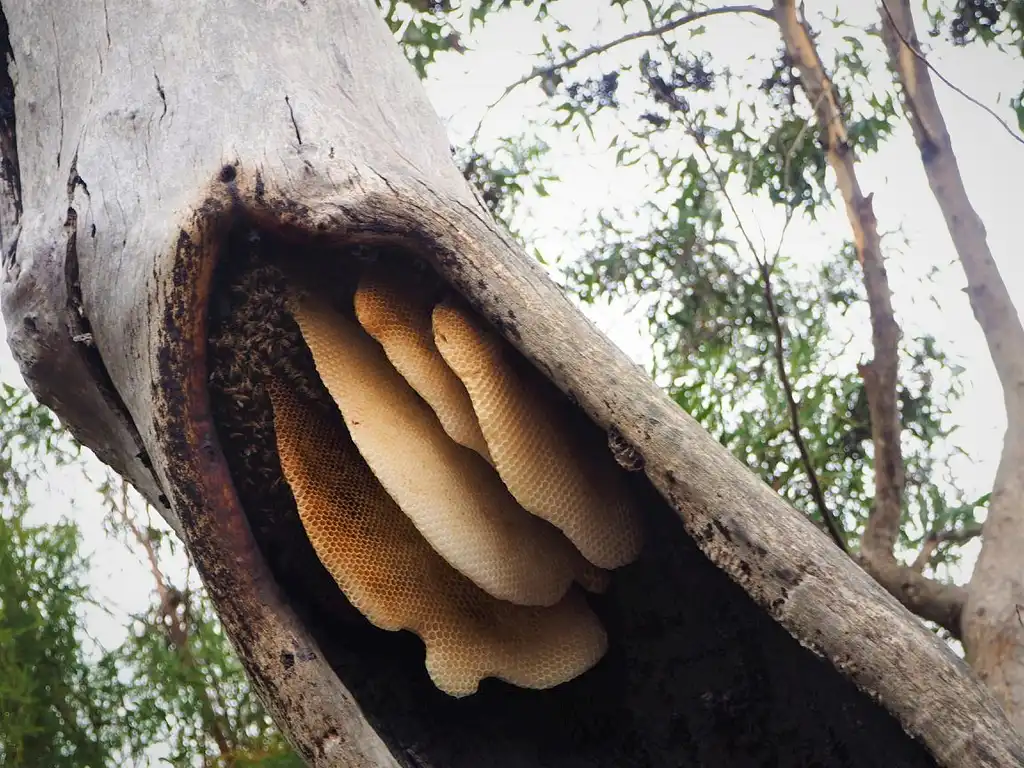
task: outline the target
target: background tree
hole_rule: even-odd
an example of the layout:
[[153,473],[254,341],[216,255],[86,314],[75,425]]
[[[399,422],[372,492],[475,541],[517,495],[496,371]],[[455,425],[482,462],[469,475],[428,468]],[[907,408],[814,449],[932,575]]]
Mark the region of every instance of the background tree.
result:
[[153,580],[155,601],[144,614],[132,616],[125,641],[106,655],[100,663],[112,680],[127,680],[118,709],[132,726],[127,735],[135,755],[158,746],[168,753],[162,758],[174,766],[219,765],[241,768],[297,768],[303,764],[280,735],[252,690],[203,590],[189,565],[182,585],[176,585],[161,555],[178,555],[179,545],[171,531],[160,521],[124,480],[109,473],[99,489],[107,508],[107,523],[110,534],[143,557]]
[[[95,596],[77,522],[65,513],[57,523],[32,518],[44,479],[55,467],[79,466],[85,483],[96,466],[47,411],[26,392],[6,384],[0,385],[0,766],[15,768],[43,765],[71,768],[149,764],[158,758],[173,766],[233,766],[237,768],[287,768],[303,764],[275,729],[247,681],[200,584],[176,587],[161,560],[179,549],[166,525],[152,518],[126,483],[103,470],[94,502],[83,506],[98,517],[106,504],[111,546],[129,546],[146,559],[155,583],[155,604],[138,615],[124,615]],[[128,622],[123,643],[106,648],[91,636],[86,608],[97,608]]]
[[25,517],[30,504],[29,483],[55,461],[67,461],[75,452],[57,428],[49,412],[32,404],[31,397],[4,384],[0,388],[0,516],[0,766],[45,765],[65,767],[109,764],[116,747],[116,728],[105,708],[105,691],[96,667],[90,663],[90,642],[84,633],[79,609],[88,596],[84,583],[85,564],[78,551],[78,530],[69,522],[51,526],[32,525]]
[[[534,69],[507,85],[498,102],[527,85],[541,91],[549,116],[537,118],[525,134],[486,143],[479,128],[459,158],[492,210],[515,226],[523,222],[514,207],[545,167],[545,149],[559,136],[571,136],[584,147],[609,146],[621,168],[648,173],[652,192],[635,210],[605,210],[584,225],[582,253],[560,270],[566,287],[587,303],[623,298],[644,305],[654,350],[652,371],[678,402],[784,497],[815,520],[897,598],[951,639],[965,639],[967,656],[1024,728],[1024,635],[1017,615],[1024,587],[1013,571],[1024,533],[1020,409],[1024,334],[963,186],[930,81],[933,73],[905,0],[885,0],[873,19],[854,21],[809,10],[806,19],[793,2],[712,7],[694,3],[613,0],[600,13],[621,20],[621,32],[589,45],[576,44],[571,10],[555,1],[531,4],[544,33]],[[870,193],[858,179],[859,164],[890,140],[907,116],[931,184],[966,273],[972,306],[986,336],[1006,397],[1009,426],[1000,469],[992,492],[968,497],[944,468],[958,450],[946,416],[960,393],[959,369],[930,332],[905,333],[893,305],[884,259],[900,242],[880,231]],[[998,48],[1010,59],[1022,55],[1024,3],[1014,1],[927,3],[921,9],[931,37]],[[483,3],[457,7],[449,3],[413,4],[415,13],[387,12],[399,39],[417,42],[410,55],[422,72],[432,60],[423,41],[436,30],[436,51],[469,48],[475,23],[498,24],[511,3]],[[851,241],[815,261],[792,252],[791,223],[813,220],[842,202],[851,225]],[[708,31],[738,15],[748,19],[775,48],[775,55],[730,57],[707,41]],[[959,586],[950,580],[968,544],[982,533],[982,518],[990,530],[973,581]],[[993,117],[1019,138],[1024,118],[1018,93]],[[964,93],[964,109],[980,108]]]

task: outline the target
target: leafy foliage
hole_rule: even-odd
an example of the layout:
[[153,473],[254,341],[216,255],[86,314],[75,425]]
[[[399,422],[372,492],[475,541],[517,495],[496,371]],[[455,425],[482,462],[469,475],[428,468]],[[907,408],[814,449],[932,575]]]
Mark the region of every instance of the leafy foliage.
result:
[[[464,52],[462,37],[448,17],[463,13],[467,16],[470,30],[487,19],[492,12],[506,9],[513,4],[513,0],[476,0],[470,3],[460,3],[449,0],[376,0],[386,22],[420,77],[425,77],[428,67],[436,61],[438,54],[449,52]],[[533,0],[526,0],[528,6]],[[540,6],[547,5],[541,1]]]
[[80,456],[80,447],[59,425],[52,412],[38,404],[29,392],[0,382],[0,499],[5,505],[20,508],[26,503],[28,484],[31,479],[41,477],[49,466],[66,464]]
[[473,184],[487,208],[497,217],[509,222],[517,204],[521,202],[527,190],[540,197],[548,196],[547,186],[558,179],[542,166],[549,148],[542,142],[531,142],[524,139],[505,138],[501,140],[496,148],[486,155],[472,150],[457,151],[456,159],[465,177]]
[[68,522],[53,526],[33,526],[25,523],[25,505],[0,513],[0,766],[45,766],[73,768],[111,765],[118,741],[117,727],[105,707],[103,685],[88,657],[79,605],[89,597],[84,584],[86,564],[78,553],[78,530]]
[[164,601],[133,620],[126,641],[101,659],[100,668],[113,688],[119,680],[128,679],[113,710],[122,722],[131,723],[128,750],[137,759],[153,745],[163,745],[168,752],[164,759],[172,766],[189,766],[221,763],[266,768],[300,768],[303,764],[278,733],[249,686],[248,681],[223,632],[208,600],[201,593],[172,590]]
[[[80,534],[74,523],[31,524],[33,481],[43,481],[49,468],[82,460],[79,446],[26,391],[0,384],[0,767],[13,768],[44,766],[76,768],[137,764],[158,748],[171,766],[233,765],[239,768],[299,768],[303,763],[282,738],[255,697],[202,589],[177,590],[161,572],[156,603],[141,615],[132,617],[124,643],[106,650],[89,639],[82,609],[87,604],[98,605],[88,585],[89,564],[80,553]],[[123,525],[110,528],[118,536],[130,528],[140,535],[134,545],[151,554],[176,549],[166,526],[139,526],[127,516]],[[99,486],[100,498],[113,506],[129,504],[126,484],[107,480]]]
[[31,482],[44,476],[48,468],[71,461],[78,456],[78,446],[60,427],[51,413],[25,391],[0,383],[0,766],[79,766],[108,764],[117,746],[116,728],[112,727],[103,704],[103,686],[89,657],[93,649],[87,639],[80,608],[90,598],[85,582],[88,565],[79,552],[78,527],[66,521],[53,525],[34,525],[28,521]]
[[[810,106],[796,97],[791,63],[783,50],[757,75],[733,73],[690,39],[686,46],[658,37],[654,45],[617,71],[615,98],[594,99],[594,83],[607,83],[610,76],[582,81],[584,88],[569,82],[553,97],[554,125],[571,125],[574,117],[590,122],[599,110],[614,110],[629,132],[617,137],[620,164],[643,162],[653,169],[656,195],[646,202],[641,231],[624,232],[612,216],[602,216],[590,234],[596,245],[569,271],[568,282],[584,301],[641,295],[648,298],[648,323],[657,348],[656,373],[678,403],[791,503],[820,521],[810,488],[810,472],[815,473],[829,507],[853,543],[865,524],[872,502],[870,424],[858,365],[869,352],[865,336],[844,338],[845,317],[863,311],[865,299],[849,244],[809,273],[780,252],[774,255],[755,249],[728,196],[739,192],[769,200],[783,217],[814,216],[821,206],[832,206],[832,191],[826,183],[827,161]],[[952,390],[937,391],[932,369],[953,370],[930,337],[904,343],[903,421],[907,434],[908,515],[916,523],[905,530],[904,544],[915,546],[950,507],[932,476],[935,443],[949,436],[941,422]],[[848,118],[850,141],[861,155],[876,151],[894,129],[896,110],[890,94],[863,94],[869,83],[861,39],[848,34],[836,50],[831,72],[838,100]],[[783,377],[790,381],[811,466],[803,465],[792,432]],[[680,4],[620,3],[623,8],[644,6],[649,17],[664,23],[693,10]],[[782,324],[785,370],[778,368],[776,330],[765,292],[769,286]],[[621,83],[632,73],[633,94],[625,94]],[[761,265],[771,261],[768,286]]]
[[110,710],[117,713],[120,722],[132,724],[125,734],[124,752],[137,760],[160,744],[165,762],[176,767],[228,765],[250,768],[299,768],[303,763],[284,740],[257,699],[202,587],[189,585],[190,567],[186,569],[184,587],[175,585],[168,562],[175,558],[181,560],[180,544],[167,526],[154,520],[152,511],[125,481],[108,472],[98,489],[108,512],[105,521],[108,534],[136,551],[147,565],[154,582],[155,600],[145,612],[130,617],[127,636],[121,645],[105,652],[99,663],[102,678],[117,696],[109,701]]
[[[589,57],[591,49],[574,43],[574,31],[553,2],[537,18],[546,22],[533,73],[550,111],[534,128],[535,153],[530,154],[528,134],[494,150],[471,147],[460,150],[463,166],[493,212],[508,222],[529,188],[530,163],[509,161],[508,157],[538,158],[552,129],[586,144],[609,134],[618,165],[649,172],[651,193],[633,211],[603,211],[586,228],[580,241],[591,244],[565,272],[566,285],[585,303],[614,299],[642,302],[654,345],[654,374],[678,402],[784,497],[815,520],[821,513],[810,492],[810,472],[819,480],[828,509],[839,518],[852,546],[864,528],[874,495],[870,419],[859,366],[871,358],[866,302],[853,247],[848,243],[810,266],[791,257],[783,241],[776,254],[754,244],[733,204],[737,194],[771,204],[785,229],[792,218],[811,220],[834,203],[825,149],[811,106],[800,93],[791,62],[781,46],[770,59],[749,58],[742,71],[732,71],[726,58],[701,44],[709,20],[687,25],[686,16],[701,9],[696,3],[649,0],[611,0],[602,12],[619,14],[631,31],[672,27],[672,33],[651,34],[644,45]],[[900,542],[906,550],[918,549],[928,533],[972,524],[986,500],[967,500],[943,470],[951,435],[943,419],[959,393],[958,370],[929,335],[902,341],[899,395],[906,464],[905,522]],[[853,149],[860,158],[877,151],[892,134],[898,119],[891,83],[873,79],[872,51],[878,51],[877,32],[835,19],[831,25],[842,32],[823,53]],[[987,25],[1001,41],[1012,38],[1019,1],[955,4],[963,29]],[[791,386],[810,466],[800,460],[783,377]],[[931,565],[956,561],[958,548],[942,547]],[[777,360],[777,332],[783,340],[783,367]],[[769,310],[770,292],[779,322]]]
[[[1016,49],[1020,56],[1024,56],[1024,0],[957,0],[951,9],[942,6],[934,7],[925,1],[925,8],[932,24],[931,35],[937,37],[945,32],[955,45],[962,46],[978,43],[995,47],[1001,50]],[[1024,88],[1019,94],[1011,98],[1010,103],[1016,114],[1020,130],[1024,133]]]

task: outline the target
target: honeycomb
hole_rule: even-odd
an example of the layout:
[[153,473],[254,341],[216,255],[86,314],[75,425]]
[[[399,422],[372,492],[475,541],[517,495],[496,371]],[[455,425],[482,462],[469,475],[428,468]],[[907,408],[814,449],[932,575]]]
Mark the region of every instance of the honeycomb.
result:
[[558,529],[521,508],[490,465],[475,452],[452,441],[433,412],[390,363],[382,348],[361,328],[318,298],[296,293],[290,305],[323,383],[338,407],[359,452],[386,491],[439,555],[465,576],[495,598],[526,606],[550,606],[564,598],[574,578],[590,588],[599,589],[605,575],[595,569]]
[[431,322],[432,301],[410,281],[384,272],[383,267],[375,266],[368,269],[361,277],[354,299],[355,312],[359,323],[382,347],[397,371],[430,406],[447,434],[457,443],[472,449],[492,464],[490,454],[465,387],[447,365],[435,346]]
[[522,507],[560,529],[589,561],[602,568],[617,568],[636,559],[642,544],[640,521],[619,469],[609,451],[593,451],[593,446],[575,438],[563,409],[548,393],[526,381],[506,358],[501,340],[463,310],[444,302],[433,309],[432,320],[435,342],[442,357],[465,385],[499,476]]
[[[269,383],[277,447],[283,474],[294,495],[300,519],[318,556],[352,604],[376,626],[388,630],[408,629],[421,637],[426,647],[426,668],[436,687],[456,697],[474,693],[481,679],[493,676],[523,687],[543,689],[560,684],[585,672],[603,656],[607,645],[606,633],[578,590],[573,589],[552,607],[527,607],[495,599],[458,572],[436,553],[382,486],[340,423],[325,419],[297,396],[292,383],[278,373]],[[536,555],[535,564],[542,568],[544,559]]]

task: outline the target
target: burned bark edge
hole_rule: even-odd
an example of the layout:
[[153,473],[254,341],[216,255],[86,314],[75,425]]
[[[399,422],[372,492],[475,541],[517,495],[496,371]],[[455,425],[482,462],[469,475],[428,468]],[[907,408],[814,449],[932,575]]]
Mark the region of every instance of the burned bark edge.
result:
[[277,585],[251,533],[220,446],[212,416],[207,385],[206,340],[209,301],[219,248],[232,221],[230,200],[210,196],[198,211],[192,227],[179,231],[173,261],[173,284],[179,295],[163,307],[163,343],[157,357],[161,386],[155,394],[164,426],[164,448],[172,459],[168,464],[175,509],[179,512],[183,536],[235,649],[275,721],[300,726],[284,729],[297,751],[313,766],[345,765],[354,768],[397,768],[398,764],[331,669]]

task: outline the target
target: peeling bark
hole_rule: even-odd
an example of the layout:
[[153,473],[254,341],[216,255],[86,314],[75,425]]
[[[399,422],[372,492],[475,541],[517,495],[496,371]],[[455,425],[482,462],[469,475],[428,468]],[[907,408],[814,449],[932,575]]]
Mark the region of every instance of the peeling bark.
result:
[[[311,765],[608,768],[631,764],[662,766],[765,764],[999,767],[1024,763],[1024,745],[987,691],[937,638],[679,408],[593,327],[482,207],[450,158],[448,141],[419,84],[369,0],[298,3],[227,0],[175,4],[146,0],[3,0],[13,55],[22,210],[3,230],[21,233],[3,271],[2,298],[12,344],[34,390],[129,475],[140,442],[176,524],[248,673],[276,721]],[[644,554],[596,604],[613,637],[613,650],[591,673],[551,691],[521,691],[496,682],[467,700],[450,700],[431,686],[422,667],[422,648],[403,633],[379,633],[348,610],[301,538],[243,508],[211,409],[207,352],[208,317],[219,301],[217,273],[253,238],[286,251],[298,262],[316,255],[343,270],[361,249],[390,248],[428,264],[572,400],[596,440],[609,431],[640,457],[632,488],[643,503],[651,536]],[[91,366],[81,359],[68,297],[96,346]],[[26,318],[46,334],[29,333]]]
[[983,331],[1003,390],[1007,417],[1007,432],[982,535],[983,545],[969,588],[963,619],[965,651],[972,666],[997,695],[1019,730],[1024,732],[1024,625],[1019,618],[1024,599],[1024,572],[1021,554],[1024,550],[1024,328],[988,245],[984,225],[968,199],[949,135],[932,86],[928,65],[921,54],[909,0],[885,0],[880,9],[884,41],[889,52],[890,64],[902,86],[903,102],[931,189],[940,208],[965,273],[972,310]]

